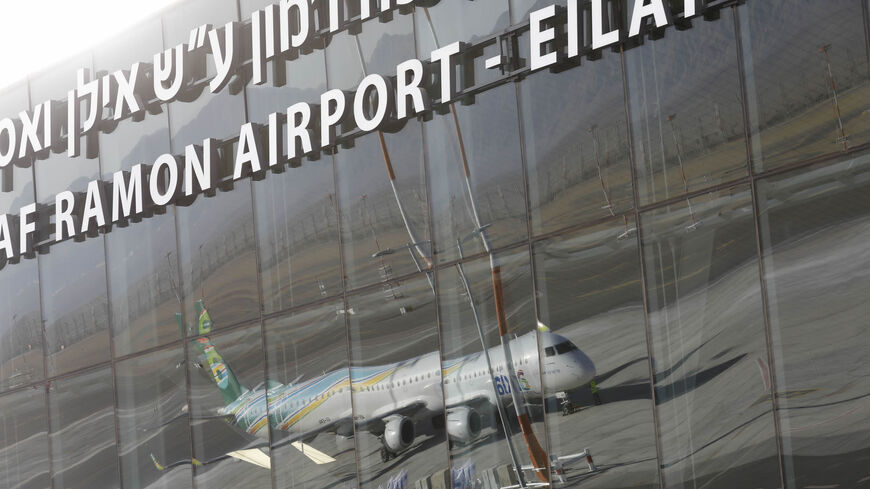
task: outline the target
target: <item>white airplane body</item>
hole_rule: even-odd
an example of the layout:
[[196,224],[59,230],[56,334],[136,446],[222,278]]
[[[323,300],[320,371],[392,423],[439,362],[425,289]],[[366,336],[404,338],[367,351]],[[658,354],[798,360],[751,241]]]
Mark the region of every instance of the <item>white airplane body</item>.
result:
[[[589,384],[595,374],[594,363],[578,348],[561,335],[547,332],[532,332],[509,341],[517,381],[511,382],[501,345],[488,350],[492,368],[491,376],[483,352],[442,361],[438,352],[432,352],[403,361],[386,365],[335,370],[301,383],[283,384],[271,381],[252,390],[242,387],[206,337],[197,340],[213,376],[227,403],[220,411],[231,424],[256,436],[268,439],[268,426],[291,434],[291,440],[310,440],[320,432],[332,432],[351,437],[356,422],[357,430],[373,432],[383,443],[382,457],[386,459],[409,447],[416,436],[415,423],[426,418],[432,419],[446,412],[446,429],[450,440],[465,443],[473,441],[481,432],[481,419],[474,406],[485,402],[491,405],[511,398],[511,389],[518,387],[523,395],[542,397],[543,393],[566,391]],[[348,394],[352,387],[356,416],[352,414]],[[538,361],[538,340],[544,353],[542,361]],[[546,390],[540,386],[542,377]]]

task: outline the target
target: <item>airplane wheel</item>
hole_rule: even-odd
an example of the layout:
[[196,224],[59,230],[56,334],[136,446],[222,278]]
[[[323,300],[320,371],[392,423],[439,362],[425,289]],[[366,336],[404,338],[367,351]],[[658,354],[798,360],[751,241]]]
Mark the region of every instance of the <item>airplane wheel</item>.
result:
[[567,416],[573,413],[573,409],[567,404],[566,404],[562,406],[562,414],[563,416]]
[[385,448],[381,448],[380,453],[383,464],[384,463],[388,462],[390,460],[391,456],[390,452]]

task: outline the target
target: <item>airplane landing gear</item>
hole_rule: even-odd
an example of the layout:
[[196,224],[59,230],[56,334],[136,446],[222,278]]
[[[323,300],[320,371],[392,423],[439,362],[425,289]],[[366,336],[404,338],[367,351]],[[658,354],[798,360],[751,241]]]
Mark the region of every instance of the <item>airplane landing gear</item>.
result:
[[396,453],[393,452],[388,446],[387,442],[383,436],[379,436],[378,438],[381,443],[381,447],[379,452],[382,463],[385,463],[392,459],[396,457]]
[[395,457],[395,454],[394,454],[384,446],[380,449],[380,454],[382,462],[382,463],[386,463],[387,462],[391,459]]
[[574,403],[570,401],[570,399],[567,392],[559,392],[555,395],[560,401],[560,409],[563,416],[566,416],[574,413],[577,409]]

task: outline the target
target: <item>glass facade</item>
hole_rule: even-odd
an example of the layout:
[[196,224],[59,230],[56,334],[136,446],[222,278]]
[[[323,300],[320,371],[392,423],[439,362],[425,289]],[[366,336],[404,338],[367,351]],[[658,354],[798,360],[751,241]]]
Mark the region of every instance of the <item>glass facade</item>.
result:
[[[55,152],[0,168],[0,213],[15,214],[30,203],[45,210],[61,191],[84,192],[92,179],[111,181],[113,174],[214,137],[224,156],[215,169],[224,179],[215,189],[58,244],[41,234],[34,254],[0,262],[0,487],[11,489],[81,488],[470,489],[542,484],[583,488],[856,488],[870,483],[870,245],[870,0],[755,0],[720,2],[702,15],[604,49],[585,51],[579,62],[519,75],[484,67],[484,59],[504,49],[500,32],[516,32],[514,49],[528,63],[529,13],[549,2],[443,0],[403,6],[312,42],[295,57],[270,62],[266,84],[250,83],[251,65],[242,64],[217,94],[194,82],[178,97],[81,141],[90,157]],[[396,65],[458,40],[477,46],[482,54],[466,59],[457,102],[247,178],[231,181],[239,127],[299,102],[317,103],[327,89],[353,90],[368,73],[395,74]],[[191,0],[180,3],[113,40],[2,92],[0,118],[13,117],[46,99],[65,100],[80,68],[109,73],[187,41],[197,26],[242,22],[271,0]]]

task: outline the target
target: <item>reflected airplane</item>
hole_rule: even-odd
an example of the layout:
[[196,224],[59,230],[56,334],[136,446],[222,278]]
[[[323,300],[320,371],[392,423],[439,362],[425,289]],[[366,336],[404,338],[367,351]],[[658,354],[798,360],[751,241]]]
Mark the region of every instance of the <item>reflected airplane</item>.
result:
[[[207,371],[221,393],[225,405],[217,413],[234,427],[257,437],[268,439],[269,427],[290,433],[290,439],[281,443],[290,443],[316,463],[331,463],[334,459],[306,444],[319,433],[332,432],[339,436],[353,436],[355,422],[358,430],[371,432],[381,440],[381,460],[386,461],[410,447],[416,437],[415,423],[426,420],[437,423],[441,413],[446,412],[446,431],[451,442],[470,443],[477,439],[482,429],[482,420],[478,410],[482,404],[494,404],[511,398],[511,386],[504,353],[500,346],[489,349],[493,372],[491,377],[482,352],[442,362],[437,351],[399,362],[375,366],[335,370],[303,382],[284,384],[272,380],[251,389],[242,385],[209,338],[201,337],[192,341],[202,355],[198,366]],[[518,385],[525,395],[542,398],[541,376],[549,392],[562,392],[588,385],[595,375],[595,366],[588,356],[565,337],[549,332],[533,331],[509,341]],[[209,334],[212,322],[201,301],[196,301],[199,334]],[[352,390],[357,415],[353,415],[347,398],[340,395]],[[545,357],[538,363],[538,341]],[[544,369],[539,376],[539,365]]]

